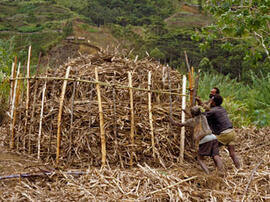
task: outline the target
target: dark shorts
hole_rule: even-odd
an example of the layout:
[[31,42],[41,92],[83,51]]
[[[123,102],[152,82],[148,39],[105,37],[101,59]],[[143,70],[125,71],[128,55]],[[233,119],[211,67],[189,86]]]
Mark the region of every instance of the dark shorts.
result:
[[218,140],[216,139],[211,141],[210,141],[199,145],[199,149],[198,154],[202,156],[209,156],[213,157],[217,155],[219,155]]

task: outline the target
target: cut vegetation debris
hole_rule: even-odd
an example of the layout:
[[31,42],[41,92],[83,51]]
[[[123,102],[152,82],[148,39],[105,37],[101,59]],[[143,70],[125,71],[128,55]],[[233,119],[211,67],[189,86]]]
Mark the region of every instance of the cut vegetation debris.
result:
[[[232,167],[232,163],[227,151],[223,148],[221,151],[221,156],[226,166],[226,172],[225,176],[219,176],[213,171],[214,167],[210,159],[208,162],[212,173],[209,175],[204,174],[195,161],[191,162],[186,161],[182,164],[172,161],[169,168],[154,168],[144,163],[132,169],[125,169],[105,167],[101,169],[90,167],[86,170],[80,172],[87,172],[80,176],[74,176],[67,174],[79,172],[77,170],[63,172],[55,171],[50,176],[23,179],[18,183],[19,179],[15,180],[0,180],[0,199],[4,201],[9,200],[19,201],[28,200],[35,201],[39,200],[44,201],[86,201],[90,200],[99,201],[143,201],[147,200],[162,201],[268,201],[270,196],[270,152],[270,140],[269,136],[270,128],[259,129],[253,128],[247,128],[245,129],[237,129],[238,139],[236,147],[239,148],[238,153],[240,154],[243,165],[241,169],[237,170]],[[29,166],[24,169],[22,164],[15,164],[16,160],[2,162],[6,165],[14,164],[19,172],[24,173],[34,173],[41,170],[50,171],[46,166]],[[9,173],[1,172],[7,174],[11,174],[9,168]]]

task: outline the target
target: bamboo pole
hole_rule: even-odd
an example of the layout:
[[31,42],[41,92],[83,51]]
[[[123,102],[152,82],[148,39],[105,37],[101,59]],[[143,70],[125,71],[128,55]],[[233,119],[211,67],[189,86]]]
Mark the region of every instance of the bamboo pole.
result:
[[[154,133],[153,122],[152,111],[151,94],[151,93],[149,90],[148,95],[148,102],[149,118],[150,130],[151,136],[152,148],[153,154],[154,159],[155,157],[156,150],[155,148]],[[149,70],[148,75],[148,89],[150,90],[151,88],[151,73]]]
[[[182,92],[183,95],[182,100],[182,117],[181,122],[184,123],[185,121],[185,114],[183,110],[186,108],[186,95],[185,97],[186,91],[186,77],[187,76],[183,75],[183,79]],[[184,151],[185,135],[185,127],[182,127],[181,130],[180,148],[180,163],[182,163],[184,158]]]
[[[11,116],[12,120],[11,131],[11,137],[10,148],[13,149],[14,149],[15,141],[15,132],[16,116],[17,105],[16,101],[18,94],[17,95],[18,91],[17,90],[18,80],[15,80],[13,94],[12,103]],[[21,64],[19,63],[17,71],[16,77],[18,77],[20,73],[20,68]]]
[[31,52],[31,46],[29,46],[28,54],[27,69],[27,73],[26,77],[29,79],[27,79],[27,83],[26,100],[26,110],[25,114],[26,112],[25,119],[26,117],[25,124],[24,133],[23,146],[24,152],[25,150],[25,143],[27,130],[28,120],[29,105],[30,91],[30,78],[29,80],[30,74],[30,68]]
[[77,82],[73,82],[73,87],[72,96],[71,100],[72,98],[71,109],[70,125],[69,136],[70,142],[69,147],[69,151],[71,155],[72,146],[74,144],[72,143],[73,141],[73,134],[72,136],[73,128],[73,124],[74,108],[74,103],[76,91]]
[[[36,103],[37,90],[39,81],[38,80],[37,78],[35,81],[34,92],[33,103],[32,107],[33,106],[30,119],[30,123],[32,123],[33,119],[34,119]],[[30,155],[31,151],[31,138],[32,132],[34,128],[33,129],[33,124],[30,124],[30,126],[28,136],[28,152]],[[36,75],[40,74],[39,73],[39,68],[42,54],[40,51],[39,58],[36,70]],[[45,81],[46,82],[47,82],[46,78]],[[46,76],[47,78],[47,73]]]
[[[10,88],[9,103],[10,108],[12,104],[13,93],[14,85],[14,80],[10,80]],[[15,67],[16,68],[15,62],[13,62],[12,65],[10,78],[14,79],[15,77],[16,71]]]
[[[172,117],[172,96],[173,95],[169,94],[170,106],[170,112],[169,110],[170,114],[170,131],[171,133],[172,123],[171,124]],[[168,65],[167,66],[167,70],[168,78],[169,92],[171,92],[171,84],[170,73],[170,69]]]
[[45,81],[45,82],[42,93],[42,101],[41,106],[40,119],[39,126],[38,141],[38,159],[40,159],[40,155],[41,141],[42,124],[43,118],[44,104],[45,100],[45,96],[47,81]]
[[[61,140],[61,123],[63,107],[64,100],[67,84],[68,80],[65,80],[63,83],[62,90],[60,98],[59,111],[58,115],[57,130],[57,146],[56,161],[57,166],[59,163],[60,152]],[[71,67],[72,66],[68,66],[67,70],[66,71],[65,78],[68,78],[69,76],[70,71]]]
[[[99,110],[100,126],[101,145],[102,162],[102,166],[105,166],[106,160],[106,140],[105,136],[104,121],[102,105],[101,94],[100,89],[100,85],[98,82],[96,85],[98,101]],[[99,69],[95,68],[95,73],[96,81],[99,81],[98,76],[98,70]]]
[[189,84],[190,98],[190,106],[193,106],[193,97],[194,85],[193,87],[194,81],[193,82],[194,78],[194,68],[192,65],[191,70],[189,76],[190,76],[189,79]]
[[[26,77],[21,77],[13,79],[9,79],[12,80],[17,80],[34,79],[39,79],[44,80],[42,79],[49,80],[62,80],[82,82],[83,83],[98,84],[101,86],[116,87],[114,88],[125,89],[132,89],[137,91],[141,91],[148,92],[149,90],[147,89],[135,87],[131,87],[122,85],[114,85],[110,83],[102,82],[93,81],[80,79],[74,78],[70,78],[52,77],[45,77],[39,76],[41,77],[32,77],[28,78]],[[151,90],[152,93],[166,94],[177,95],[179,96],[179,93],[175,92],[164,91],[160,90]]]
[[130,119],[131,117],[130,134],[131,148],[130,165],[131,166],[133,166],[134,147],[134,121],[135,123],[134,116],[134,110],[133,97],[132,80],[132,76],[131,72],[128,72],[129,85],[130,89],[129,88],[130,100]]

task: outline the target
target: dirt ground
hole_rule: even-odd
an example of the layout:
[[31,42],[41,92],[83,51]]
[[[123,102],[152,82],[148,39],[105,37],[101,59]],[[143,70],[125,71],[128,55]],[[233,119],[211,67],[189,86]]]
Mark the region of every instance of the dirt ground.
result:
[[211,172],[209,175],[204,174],[196,162],[184,162],[183,164],[175,163],[172,169],[156,168],[146,165],[138,165],[138,167],[130,169],[92,168],[81,170],[76,172],[86,172],[79,176],[69,175],[70,170],[59,170],[50,174],[52,175],[28,178],[1,179],[1,177],[17,174],[30,173],[40,173],[53,170],[53,166],[44,164],[29,156],[11,151],[2,144],[6,134],[6,130],[2,128],[0,139],[0,200],[5,201],[87,201],[91,200],[96,201],[203,201],[270,201],[270,143],[269,128],[259,129],[253,128],[237,129],[238,139],[236,147],[242,163],[241,170],[234,167],[226,149],[222,148],[220,152],[226,168],[226,172],[224,176],[217,173],[210,158],[207,162]]

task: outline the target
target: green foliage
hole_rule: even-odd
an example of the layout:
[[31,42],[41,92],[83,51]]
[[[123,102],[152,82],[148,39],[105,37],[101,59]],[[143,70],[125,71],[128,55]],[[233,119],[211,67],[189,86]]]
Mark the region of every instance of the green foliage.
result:
[[215,40],[220,40],[225,43],[229,43],[233,40],[242,41],[250,46],[244,53],[248,56],[244,59],[249,59],[249,55],[254,53],[254,51],[259,53],[263,52],[265,53],[256,58],[257,61],[263,58],[268,58],[270,61],[270,41],[268,40],[269,36],[270,29],[269,25],[270,17],[269,13],[270,7],[270,1],[266,0],[256,1],[244,1],[240,0],[228,1],[221,1],[211,0],[205,2],[204,7],[206,11],[210,12],[215,19],[215,23],[209,26],[202,30],[202,36],[209,44]]
[[204,100],[207,100],[210,91],[213,87],[217,87],[221,90],[221,94],[224,98],[224,102],[223,105],[226,109],[232,121],[235,126],[245,126],[253,124],[261,127],[270,125],[270,72],[266,75],[257,76],[252,72],[250,72],[252,83],[249,85],[247,85],[242,82],[238,82],[234,79],[230,79],[230,77],[219,74],[209,73],[201,73],[200,78],[198,95]]
[[39,24],[35,25],[30,25],[22,26],[17,28],[17,31],[24,33],[29,33],[41,31],[43,28],[44,27]]
[[252,113],[252,120],[256,125],[263,126],[270,125],[270,73],[269,73],[265,75],[257,76],[253,73],[251,71],[251,74],[252,84],[247,92],[248,92],[248,99],[247,101],[249,109]]

